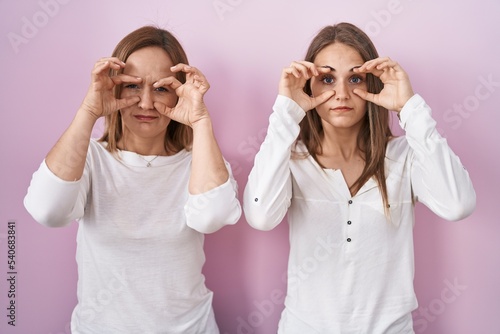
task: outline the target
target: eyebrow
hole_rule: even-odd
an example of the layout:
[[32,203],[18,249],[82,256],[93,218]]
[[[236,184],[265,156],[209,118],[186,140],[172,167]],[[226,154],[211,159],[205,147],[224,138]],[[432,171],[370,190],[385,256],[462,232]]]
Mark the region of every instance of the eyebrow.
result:
[[[327,68],[334,72],[337,70],[331,66],[327,65],[323,65],[319,67],[323,68]],[[348,71],[352,72],[355,68],[360,68],[361,66],[362,65],[358,65],[353,67]]]

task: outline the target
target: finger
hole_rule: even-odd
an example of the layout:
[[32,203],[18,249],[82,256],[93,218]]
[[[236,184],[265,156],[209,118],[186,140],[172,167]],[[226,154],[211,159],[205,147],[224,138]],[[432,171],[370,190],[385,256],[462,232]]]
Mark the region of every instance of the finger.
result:
[[375,68],[380,64],[389,60],[391,59],[387,57],[381,57],[366,61],[359,69],[364,71],[367,70],[369,71]]
[[187,73],[194,73],[198,70],[194,67],[183,63],[178,63],[180,64],[175,65],[170,68],[172,72],[176,73],[181,71]]
[[175,107],[173,108],[169,107],[165,104],[160,102],[154,102],[153,106],[158,112],[166,116],[168,116],[171,114]]
[[205,93],[210,87],[209,83],[203,75],[195,75],[194,78],[196,87],[200,89],[201,93]]
[[402,70],[402,69],[397,62],[393,60],[388,57],[384,57],[382,58],[378,58],[365,62],[362,66],[357,69],[353,71],[358,72],[372,73],[376,75],[377,75],[377,71],[383,71],[392,68],[396,70]]
[[291,65],[291,67],[295,69],[299,76],[297,77],[303,77],[308,79],[310,77],[309,72],[307,67],[302,64],[298,62],[293,62]]
[[115,76],[110,77],[112,78],[111,79],[115,85],[118,85],[126,83],[138,83],[142,82],[142,78],[140,78],[124,74],[119,74]]
[[208,81],[201,71],[195,67],[181,63],[180,63],[170,68],[175,73],[181,71],[185,73],[186,73],[186,81],[194,83],[198,86],[198,85],[202,85],[205,87],[209,87]]
[[333,67],[326,65],[321,66],[317,67],[318,75],[321,74],[327,73],[332,71],[334,70]]
[[131,106],[138,103],[140,101],[140,97],[136,96],[132,96],[134,97],[130,97],[119,99],[116,100],[116,108],[117,110]]
[[398,63],[390,59],[385,59],[385,60],[373,65],[373,68],[380,70],[384,70],[398,67]]
[[179,80],[172,76],[165,78],[163,78],[154,83],[153,85],[155,88],[162,87],[170,87],[174,90],[177,90],[182,84]]
[[106,71],[108,71],[110,67],[110,63],[106,61],[104,62],[100,62],[95,64],[93,69],[92,71],[92,75],[99,75]]
[[372,93],[367,92],[367,91],[356,88],[356,89],[353,90],[353,93],[357,95],[363,99],[369,102],[376,103],[377,97],[377,95]]
[[361,66],[353,68],[353,72],[356,73],[361,73],[365,74],[370,73],[378,77],[380,77],[384,72],[384,71],[379,69],[376,67],[378,63],[374,64],[375,63],[367,64],[366,63]]
[[315,108],[320,105],[324,103],[328,100],[334,96],[335,96],[336,92],[335,90],[329,90],[322,93],[318,96],[312,98],[312,107],[311,109]]
[[317,69],[315,65],[312,63],[305,61],[294,61],[296,62],[292,62],[291,67],[293,67],[297,69],[301,74],[303,78],[309,79],[313,76],[315,76],[319,74]]
[[105,61],[113,62],[119,64],[125,65],[125,62],[124,62],[120,59],[117,57],[103,57],[99,59],[98,62],[107,62]]
[[121,68],[125,67],[125,63],[119,59],[115,57],[109,57],[107,58],[102,58],[95,63],[94,68],[95,69],[99,68],[100,69],[104,69],[111,68],[117,70]]
[[309,75],[316,76],[320,73],[318,73],[318,69],[316,65],[314,63],[306,61],[298,61],[297,63],[301,65],[307,69]]
[[293,75],[296,78],[301,78],[301,74],[299,70],[295,67],[292,67],[288,68],[286,72],[289,74]]

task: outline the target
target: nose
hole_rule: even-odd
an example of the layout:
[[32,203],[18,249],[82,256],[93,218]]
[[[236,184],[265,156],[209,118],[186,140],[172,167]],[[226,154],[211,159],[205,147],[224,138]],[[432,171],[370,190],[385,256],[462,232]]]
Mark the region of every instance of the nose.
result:
[[147,89],[143,89],[140,95],[140,100],[138,104],[139,107],[145,110],[153,109],[154,108],[154,104],[152,96],[152,93]]
[[350,97],[350,91],[348,85],[348,83],[342,80],[338,82],[335,88],[336,93],[335,98],[338,100],[345,99],[349,99]]

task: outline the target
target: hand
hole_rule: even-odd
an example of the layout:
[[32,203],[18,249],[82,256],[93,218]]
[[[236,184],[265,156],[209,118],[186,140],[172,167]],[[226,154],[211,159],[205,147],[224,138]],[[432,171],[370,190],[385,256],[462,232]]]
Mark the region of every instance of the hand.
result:
[[171,67],[172,72],[176,73],[181,71],[186,73],[186,82],[183,84],[173,76],[158,80],[154,85],[155,88],[162,87],[169,87],[174,90],[179,99],[174,107],[169,107],[164,104],[159,102],[155,102],[154,106],[160,113],[178,122],[192,127],[198,121],[209,118],[208,111],[204,102],[203,97],[210,87],[210,86],[204,75],[197,68],[181,63]]
[[306,83],[311,78],[330,71],[330,69],[318,67],[316,67],[313,63],[305,61],[301,61],[297,62],[292,62],[290,66],[283,69],[279,85],[279,94],[288,97],[296,102],[306,112],[313,109],[319,105],[325,102],[335,94],[335,90],[331,90],[324,92],[318,96],[314,97],[308,96],[303,90]]
[[414,94],[407,74],[398,63],[388,58],[378,58],[365,62],[361,67],[353,69],[355,73],[370,73],[380,78],[384,86],[381,92],[377,94],[370,93],[360,89],[354,89],[354,93],[367,101],[372,102],[389,110],[400,112],[405,104]]
[[100,59],[94,66],[91,76],[91,83],[86,96],[82,104],[82,108],[91,114],[96,119],[100,117],[108,115],[118,110],[132,105],[139,102],[140,98],[136,96],[120,99],[115,98],[113,89],[116,85],[120,85],[125,82],[134,83],[140,83],[142,79],[123,74],[119,74],[115,76],[109,76],[109,69],[119,70],[124,67],[125,63],[115,57]]

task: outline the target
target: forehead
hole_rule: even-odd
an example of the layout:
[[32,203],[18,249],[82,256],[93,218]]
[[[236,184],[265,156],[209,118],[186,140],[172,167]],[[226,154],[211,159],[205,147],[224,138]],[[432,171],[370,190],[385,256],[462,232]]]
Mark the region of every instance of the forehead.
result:
[[162,48],[155,46],[142,48],[133,52],[128,58],[124,69],[124,73],[141,77],[153,76],[154,77],[163,77],[172,75],[170,68],[174,65],[168,53]]
[[328,65],[333,67],[339,69],[345,66],[351,68],[355,66],[362,65],[364,62],[361,56],[358,51],[351,47],[345,44],[337,42],[329,45],[322,49],[317,55],[314,61],[315,64],[319,66]]

